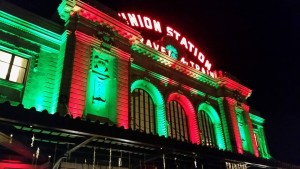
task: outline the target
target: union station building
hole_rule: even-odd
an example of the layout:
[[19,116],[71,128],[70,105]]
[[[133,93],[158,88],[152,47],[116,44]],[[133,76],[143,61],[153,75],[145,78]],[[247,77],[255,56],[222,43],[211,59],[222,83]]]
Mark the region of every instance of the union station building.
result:
[[[50,168],[73,169],[113,169],[173,169],[178,168],[187,169],[200,168],[198,169],[218,168],[235,169],[258,168],[298,168],[296,166],[275,160],[270,155],[264,131],[264,118],[247,104],[247,100],[251,95],[252,90],[240,83],[238,79],[225,72],[213,70],[213,65],[197,46],[180,32],[160,21],[140,14],[116,12],[96,1],[74,0],[62,0],[56,11],[64,24],[55,22],[4,1],[0,2],[0,169],[45,169]],[[141,34],[142,28],[160,35],[161,39],[152,39]]]

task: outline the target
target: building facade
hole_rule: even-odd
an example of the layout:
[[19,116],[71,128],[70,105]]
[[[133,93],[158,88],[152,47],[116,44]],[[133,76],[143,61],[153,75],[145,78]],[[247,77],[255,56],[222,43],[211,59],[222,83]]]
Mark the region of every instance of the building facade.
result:
[[[129,13],[117,13],[94,1],[74,0],[63,0],[58,7],[58,13],[65,25],[60,25],[12,5],[5,1],[0,1],[0,93],[1,136],[2,153],[0,164],[2,168],[45,168],[195,168],[288,168],[292,166],[272,159],[269,152],[264,132],[264,119],[246,103],[252,91],[228,73],[212,70],[212,65],[196,46],[183,37],[179,37],[176,31],[169,26],[164,30],[163,23],[145,16]],[[143,28],[162,33],[161,39],[154,42],[146,39],[138,30]]]

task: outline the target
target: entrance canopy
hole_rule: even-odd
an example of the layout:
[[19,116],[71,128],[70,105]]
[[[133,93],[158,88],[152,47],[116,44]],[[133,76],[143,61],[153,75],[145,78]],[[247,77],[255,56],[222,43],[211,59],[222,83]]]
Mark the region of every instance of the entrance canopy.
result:
[[160,168],[169,167],[173,169],[176,165],[189,168],[196,168],[202,165],[216,168],[225,166],[228,159],[241,162],[246,162],[248,166],[258,164],[264,166],[271,166],[276,164],[273,161],[261,159],[254,157],[241,155],[210,148],[195,144],[183,142],[162,136],[154,135],[128,129],[120,128],[115,125],[111,125],[98,121],[82,120],[78,118],[74,119],[67,115],[63,117],[57,114],[51,115],[46,112],[37,112],[34,108],[30,109],[24,109],[22,105],[15,107],[6,102],[0,105],[0,164],[6,166],[13,164],[26,166],[34,165],[38,168],[51,168],[55,166],[68,167],[76,165],[96,166],[119,166],[125,168],[145,167],[150,166]]

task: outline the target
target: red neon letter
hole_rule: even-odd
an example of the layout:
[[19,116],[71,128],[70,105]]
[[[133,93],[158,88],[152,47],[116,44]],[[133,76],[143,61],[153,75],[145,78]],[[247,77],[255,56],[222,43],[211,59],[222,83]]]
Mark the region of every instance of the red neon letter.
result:
[[139,22],[141,27],[144,27],[143,22],[140,15],[137,15]]
[[146,17],[143,17],[145,25],[146,28],[151,29],[152,29],[152,24],[150,18]]
[[204,61],[205,57],[200,51],[198,55],[198,59],[202,64]]
[[216,77],[214,72],[209,71],[209,75],[214,78]]
[[154,49],[159,50],[159,46],[161,45],[157,45],[154,41],[153,43]]
[[185,46],[186,49],[188,49],[188,47],[187,42],[185,37],[182,37],[180,44]]
[[166,28],[167,32],[167,35],[173,37],[173,29],[171,27],[167,26]]
[[194,54],[195,57],[197,57],[198,48],[195,47]]
[[211,63],[207,60],[206,59],[205,66],[209,71],[211,68]]
[[186,59],[183,57],[182,57],[180,61],[184,64],[187,65],[188,65],[188,62],[184,60]]
[[192,66],[193,68],[194,66],[194,62],[190,61],[190,63]]
[[161,34],[162,30],[161,32],[161,26],[159,21],[153,20],[154,30],[160,32]]
[[124,19],[129,26],[129,24],[128,20],[125,14],[123,13],[118,13],[118,15]]
[[179,32],[178,34],[178,32],[174,30],[176,40],[179,40],[180,34]]
[[201,70],[205,75],[206,73],[205,68],[203,66]]
[[146,41],[146,45],[152,48],[152,45],[150,40],[149,39]]
[[139,26],[138,23],[137,19],[136,18],[135,14],[132,14],[128,13],[128,16],[131,26]]
[[165,47],[161,46],[161,51],[162,53],[166,53],[166,51]]
[[196,70],[198,70],[199,72],[200,68],[200,67],[197,63],[196,66]]
[[127,18],[125,14],[123,13],[119,14],[119,16],[122,16],[127,22]]
[[189,46],[189,50],[191,53],[194,47],[194,45],[192,43],[188,41]]

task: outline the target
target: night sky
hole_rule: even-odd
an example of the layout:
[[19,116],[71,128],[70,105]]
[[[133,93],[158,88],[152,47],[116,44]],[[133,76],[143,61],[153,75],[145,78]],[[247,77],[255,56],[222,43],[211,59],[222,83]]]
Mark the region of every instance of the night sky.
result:
[[[213,64],[212,69],[226,71],[238,78],[242,84],[253,90],[251,97],[248,100],[248,104],[252,108],[260,112],[262,116],[266,119],[265,128],[267,140],[271,154],[274,158],[278,160],[295,164],[300,164],[300,126],[299,115],[300,111],[297,105],[300,105],[300,72],[299,68],[300,46],[300,0],[253,0],[245,2],[240,0],[222,0],[218,1],[212,0],[159,1],[155,0],[133,0],[129,1],[121,0],[98,0],[117,12],[128,11],[142,14],[158,20],[175,28],[200,47],[206,56]],[[52,20],[59,20],[56,13],[56,7],[60,1],[58,0],[51,0],[46,2],[39,0],[10,0],[10,1]]]

